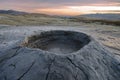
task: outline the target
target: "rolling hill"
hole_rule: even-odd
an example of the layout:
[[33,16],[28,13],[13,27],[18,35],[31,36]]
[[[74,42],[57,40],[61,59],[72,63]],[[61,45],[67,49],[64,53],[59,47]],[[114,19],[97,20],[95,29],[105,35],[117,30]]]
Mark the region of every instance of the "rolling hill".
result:
[[97,19],[110,20],[120,20],[120,14],[89,14],[85,15],[81,15],[76,17],[82,17],[92,19]]
[[109,25],[115,25],[120,26],[120,14],[89,14],[85,15],[73,16],[52,16],[44,14],[38,13],[30,13],[21,11],[9,10],[0,10],[0,24],[5,25],[30,25],[28,26],[33,25],[38,25],[36,26],[43,25],[63,25],[63,26],[67,25],[71,26],[71,25],[75,26],[73,25],[81,25],[83,23],[87,24],[91,23],[90,24],[94,23],[104,25],[102,24]]

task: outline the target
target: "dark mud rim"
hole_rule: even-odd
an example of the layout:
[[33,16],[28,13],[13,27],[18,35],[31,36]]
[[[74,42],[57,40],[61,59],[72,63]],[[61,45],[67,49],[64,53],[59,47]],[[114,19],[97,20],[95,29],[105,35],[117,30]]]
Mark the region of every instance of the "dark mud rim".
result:
[[[89,44],[90,44],[90,43],[93,38],[84,33],[79,32],[75,31],[59,30],[53,30],[51,31],[43,31],[38,34],[30,35],[32,36],[27,37],[28,40],[26,42],[26,38],[24,41],[22,44],[23,47],[25,47],[35,50],[39,50],[45,53],[53,54],[60,55],[65,55],[76,54],[82,50],[82,48],[83,48]],[[28,44],[32,41],[30,40],[33,39],[33,41],[32,42],[33,42],[39,39],[39,37],[44,37],[48,38],[45,36],[50,36],[52,34],[53,37],[56,33],[57,34],[61,34],[61,32],[63,33],[67,33],[65,32],[70,33],[71,33],[75,35],[82,36],[80,35],[85,36],[84,38],[88,40],[86,44],[84,45],[79,49],[75,51],[68,54],[57,54],[54,52],[47,51],[39,48],[29,47]],[[37,38],[35,39],[34,39],[33,38]],[[59,32],[60,32],[60,33],[59,33]],[[55,33],[55,34],[54,34],[54,33]]]

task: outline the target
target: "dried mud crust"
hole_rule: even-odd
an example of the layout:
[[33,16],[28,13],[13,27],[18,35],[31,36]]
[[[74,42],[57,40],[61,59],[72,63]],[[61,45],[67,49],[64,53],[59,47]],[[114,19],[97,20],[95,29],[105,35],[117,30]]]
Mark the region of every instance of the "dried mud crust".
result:
[[[85,40],[90,39],[90,41],[85,44],[84,45],[79,47],[79,51],[78,49],[72,52],[76,54],[66,54],[61,55],[50,53],[45,50],[39,50],[42,48],[36,47],[35,48],[32,46],[31,48],[30,44],[25,46],[20,46],[16,44],[9,46],[7,49],[3,50],[3,47],[0,51],[0,80],[119,80],[120,78],[120,61],[115,58],[107,49],[92,38],[87,37],[87,39],[81,38],[83,37],[77,37],[81,35],[79,35],[75,37],[77,38],[72,38],[72,40],[75,39],[75,40],[79,38],[83,39],[83,41],[87,41]],[[13,41],[14,38],[16,39],[20,39],[21,33],[20,35],[21,32],[19,28],[16,29],[20,31],[20,33],[16,34],[16,30],[13,34],[8,33],[8,31],[6,35],[10,34],[10,37],[7,37],[6,37],[8,41],[8,38]],[[37,37],[29,39],[31,37],[27,37],[29,35],[27,35],[25,41],[25,42],[30,43],[34,43],[37,39],[39,42],[39,38],[41,37]],[[43,32],[44,33],[37,34],[40,35],[46,33],[46,31]],[[22,37],[23,39],[19,42],[21,43],[24,39],[24,37]],[[32,29],[30,27],[30,30],[28,30],[29,33]],[[48,32],[47,35],[50,32],[51,34],[51,31],[47,31]],[[15,37],[11,37],[12,35],[17,36]],[[38,30],[39,29],[34,29],[36,30]],[[79,33],[82,35],[84,34]],[[47,38],[48,37],[44,38],[47,39]],[[17,35],[19,34],[20,36]],[[5,48],[7,47],[6,45]]]
[[52,52],[58,54],[65,54],[72,53],[76,52],[86,45],[89,44],[90,40],[90,37],[83,33],[71,31],[64,31],[60,30],[57,30],[53,31],[46,31],[39,34],[34,35],[26,38],[24,42],[23,43],[24,46],[32,48],[37,48],[47,51]]

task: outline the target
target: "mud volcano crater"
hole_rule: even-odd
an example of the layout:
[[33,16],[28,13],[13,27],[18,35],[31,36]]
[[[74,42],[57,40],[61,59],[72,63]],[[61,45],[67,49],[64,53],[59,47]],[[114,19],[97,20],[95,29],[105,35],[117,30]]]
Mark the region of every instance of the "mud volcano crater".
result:
[[90,42],[90,40],[89,36],[86,35],[86,34],[78,32],[70,31],[65,31],[57,30],[55,31],[46,31],[39,34],[33,35],[29,37],[28,36],[25,40],[24,45],[25,46],[32,48],[37,48],[41,49],[45,51],[47,51],[58,54],[64,54],[73,53],[79,51],[79,50]]
[[120,80],[120,61],[117,60],[112,53],[107,50],[104,46],[100,44],[91,37],[86,34],[80,32],[68,31],[56,30],[52,30],[54,31],[47,31],[35,33],[36,34],[26,38],[25,39],[23,43],[23,46],[17,45],[16,45],[11,48],[4,51],[2,55],[0,55],[0,80]]

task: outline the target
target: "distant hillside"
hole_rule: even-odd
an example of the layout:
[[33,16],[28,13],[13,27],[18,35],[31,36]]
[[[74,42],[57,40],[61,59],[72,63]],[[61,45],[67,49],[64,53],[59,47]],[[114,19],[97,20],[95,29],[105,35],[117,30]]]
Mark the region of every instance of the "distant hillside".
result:
[[75,16],[68,19],[73,22],[78,22],[91,23],[103,24],[110,25],[115,25],[120,26],[120,14],[85,14],[87,15],[83,15]]
[[6,14],[17,15],[28,14],[27,12],[18,11],[12,10],[0,10],[0,14]]
[[29,13],[17,11],[11,10],[0,10],[0,25],[17,25],[15,26],[24,25],[30,25],[28,26],[34,25],[38,25],[36,26],[41,25],[62,25],[67,23],[66,20],[66,19],[60,17],[47,15],[46,14],[36,13]]
[[78,17],[82,17],[90,19],[97,19],[110,20],[120,20],[120,14],[88,14],[86,15],[81,15]]
[[90,14],[86,15],[74,16],[75,17],[71,16],[52,16],[44,14],[38,13],[29,13],[20,11],[10,10],[0,10],[0,26],[1,24],[4,25],[17,25],[15,26],[24,25],[82,25],[79,23],[91,23],[89,24],[93,23],[100,24],[117,25],[120,26],[120,14]]
[[50,17],[50,15],[38,13],[32,13],[20,11],[12,10],[0,10],[0,14],[13,15],[17,15],[18,16],[22,15],[31,16],[36,16],[41,17],[39,16],[46,17]]

